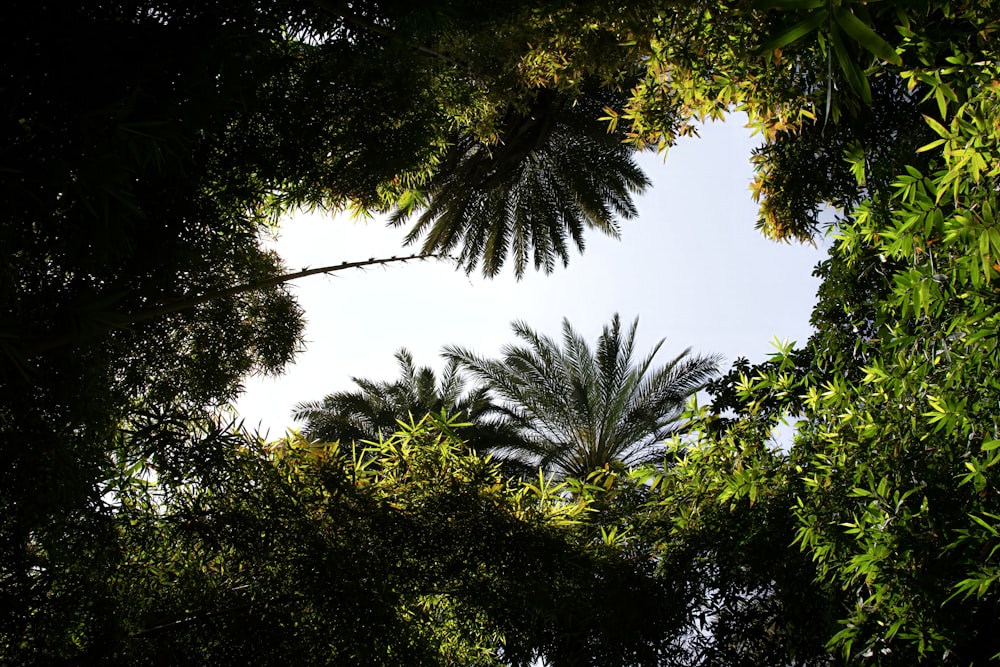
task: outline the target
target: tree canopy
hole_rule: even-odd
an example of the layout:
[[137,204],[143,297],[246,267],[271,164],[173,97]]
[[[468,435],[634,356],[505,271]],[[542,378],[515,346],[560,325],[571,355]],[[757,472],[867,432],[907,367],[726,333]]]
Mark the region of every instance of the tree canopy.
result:
[[[13,664],[227,662],[350,664],[678,664],[986,664],[997,657],[1000,434],[997,423],[1000,129],[1000,10],[994,2],[821,0],[656,2],[430,0],[339,3],[326,0],[53,3],[12,0],[0,7],[0,198],[0,444],[5,458],[0,477],[0,658]],[[260,239],[298,206],[390,212],[417,219],[410,238],[472,270],[555,268],[591,227],[614,235],[646,180],[632,162],[632,150],[667,148],[702,122],[742,110],[762,140],[753,157],[762,232],[781,241],[833,235],[809,342],[757,365],[742,361],[711,387],[711,404],[691,407],[660,468],[627,471],[558,463],[571,477],[510,483],[462,440],[463,427],[446,415],[413,420],[366,451],[298,438],[270,448],[216,415],[248,374],[280,372],[301,343],[302,313],[283,284],[287,271]],[[614,321],[594,354],[566,327],[565,350],[523,327],[530,356],[569,360],[595,378],[577,387],[643,386],[629,371],[630,339]],[[790,447],[776,449],[769,436],[783,417],[797,424]],[[451,348],[471,370],[488,362]]]
[[635,360],[635,341],[638,319],[624,332],[616,313],[592,349],[565,319],[561,344],[518,321],[512,324],[513,331],[526,345],[505,345],[500,359],[485,359],[460,346],[445,347],[445,354],[487,387],[524,435],[524,441],[498,449],[498,455],[559,475],[586,479],[591,473],[612,466],[632,467],[662,459],[662,452],[656,447],[683,425],[677,423],[686,401],[715,375],[718,357],[689,355],[688,349],[662,366],[652,366],[663,339],[645,356]]
[[[229,433],[207,425],[196,437],[229,440],[209,477],[170,491],[150,509],[150,494],[124,490],[120,522],[139,521],[144,530],[128,531],[128,565],[111,581],[127,603],[97,658],[133,663],[158,662],[165,655],[185,656],[187,662],[251,661],[257,664],[287,664],[289,658],[309,664],[419,664],[528,665],[540,654],[565,665],[593,661],[622,665],[665,644],[658,634],[657,600],[666,593],[650,567],[622,562],[611,553],[589,548],[576,528],[588,514],[589,497],[563,498],[557,485],[542,488],[506,483],[495,464],[469,451],[456,434],[457,421],[428,415],[370,447],[365,455],[350,446],[313,443],[293,435],[262,449],[252,436]],[[503,660],[495,651],[502,636]]]
[[444,413],[462,418],[467,423],[461,434],[471,447],[483,453],[503,447],[521,443],[522,439],[503,411],[490,397],[488,386],[477,385],[466,391],[467,381],[459,371],[458,362],[453,360],[447,363],[439,378],[432,367],[417,367],[410,352],[402,347],[395,355],[400,371],[400,378],[391,382],[352,377],[359,390],[334,392],[317,401],[300,402],[295,407],[293,418],[304,421],[302,432],[307,439],[326,443],[341,442],[346,446],[352,443],[377,442],[395,433],[401,424],[423,415]]
[[624,134],[610,131],[597,119],[604,108],[616,100],[592,95],[579,99],[545,89],[539,91],[527,110],[511,108],[503,120],[495,146],[486,145],[476,136],[461,135],[454,138],[448,151],[425,186],[426,194],[407,193],[408,206],[399,207],[390,220],[393,225],[404,224],[421,198],[424,208],[406,239],[412,243],[424,235],[423,252],[458,252],[457,261],[470,272],[481,262],[484,275],[497,276],[510,253],[516,276],[521,277],[530,264],[551,274],[557,259],[568,265],[570,240],[582,253],[585,229],[595,229],[614,237],[620,236],[616,217],[628,219],[637,214],[630,195],[641,192],[650,182],[632,159],[632,150],[622,143]]

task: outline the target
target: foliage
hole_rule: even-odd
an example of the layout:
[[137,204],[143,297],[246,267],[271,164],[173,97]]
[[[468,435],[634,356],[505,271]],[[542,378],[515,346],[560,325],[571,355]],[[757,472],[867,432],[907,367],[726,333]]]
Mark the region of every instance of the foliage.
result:
[[[378,203],[391,179],[425,169],[439,150],[443,114],[438,102],[460,86],[432,86],[436,70],[399,67],[411,60],[371,39],[346,39],[340,21],[307,2],[252,3],[219,1],[194,3],[99,2],[70,7],[55,3],[4,2],[0,20],[11,34],[0,47],[0,195],[6,204],[0,219],[0,437],[5,464],[0,474],[0,584],[5,602],[0,619],[0,654],[13,650],[68,657],[114,630],[110,585],[93,575],[113,567],[120,557],[103,489],[121,457],[134,457],[129,431],[146,420],[169,432],[234,398],[247,374],[279,372],[300,344],[301,313],[288,291],[277,285],[236,293],[225,292],[235,285],[261,285],[283,273],[280,260],[260,243],[282,209],[301,204]],[[186,439],[157,436],[143,446],[159,446],[167,459],[186,456]],[[163,308],[214,294],[219,296],[182,310]]]
[[[130,449],[147,447],[148,459],[120,460],[119,477],[109,481],[105,539],[80,552],[73,572],[50,569],[61,561],[58,544],[35,544],[39,575],[88,588],[94,596],[86,608],[74,610],[74,625],[62,628],[44,614],[29,613],[20,620],[27,643],[5,642],[5,658],[18,663],[64,661],[160,664],[239,662],[286,665],[290,655],[300,664],[529,664],[538,655],[555,664],[578,664],[581,659],[608,664],[649,664],[665,638],[659,602],[664,592],[648,567],[620,559],[612,548],[594,542],[578,529],[590,510],[588,495],[567,496],[561,484],[510,485],[501,478],[496,464],[469,451],[455,433],[459,423],[443,416],[425,418],[362,451],[307,441],[295,433],[265,448],[253,436],[211,423],[136,425]],[[166,439],[178,439],[190,449],[187,461],[162,459]],[[115,553],[112,559],[95,558],[95,545]],[[39,600],[30,611],[45,611]]]
[[[885,664],[980,664],[1000,651],[992,632],[997,614],[995,452],[997,274],[1000,245],[994,229],[998,165],[996,32],[1000,18],[993,3],[793,2],[635,4],[616,21],[587,4],[546,18],[570,34],[539,43],[532,55],[538,77],[551,82],[557,73],[608,67],[588,61],[587,46],[615,34],[630,54],[620,56],[645,67],[624,108],[607,112],[608,123],[626,123],[636,145],[668,146],[697,120],[718,117],[733,108],[745,111],[765,142],[755,157],[763,231],[777,238],[808,238],[819,229],[819,214],[827,203],[843,209],[830,230],[837,240],[830,259],[817,269],[824,281],[813,322],[819,330],[809,344],[751,369],[747,364],[718,387],[717,418],[701,422],[698,437],[711,445],[686,444],[695,463],[669,467],[663,482],[664,560],[683,559],[701,535],[724,545],[733,531],[751,536],[776,525],[773,541],[793,548],[772,556],[781,563],[796,563],[791,581],[815,579],[817,599],[824,601],[804,651],[797,650],[789,611],[781,611],[768,626],[780,663],[823,659],[815,639],[827,635],[830,659]],[[761,582],[741,593],[727,576],[764,570],[755,549],[702,549],[708,594],[756,608],[782,609],[788,602],[778,583]],[[703,526],[694,537],[684,532],[684,493],[721,488],[717,496],[737,502],[723,511],[699,511]],[[725,655],[728,638],[750,637],[757,620],[730,612],[717,616],[707,641],[716,655]],[[792,449],[777,458],[755,446],[784,414],[801,420]],[[776,519],[746,519],[761,497],[775,497]],[[711,457],[740,455],[733,470],[717,478],[720,462]],[[588,11],[602,18],[572,28]],[[748,648],[740,657],[752,662],[758,654]],[[693,482],[674,479],[687,470]]]
[[[997,188],[1000,174],[1000,13],[993,2],[816,0],[661,2],[404,2],[150,3],[135,1],[80,4],[8,2],[0,12],[8,37],[0,48],[0,196],[0,426],[6,466],[0,473],[0,654],[10,663],[255,662],[526,664],[542,655],[554,664],[980,664],[997,656],[998,586],[997,281],[1000,277]],[[259,243],[280,213],[298,205],[421,212],[410,237],[495,275],[511,256],[515,273],[565,260],[588,226],[614,233],[645,180],[630,161],[633,149],[660,148],[733,110],[745,112],[764,143],[754,156],[761,228],[774,239],[811,239],[832,215],[833,253],[817,270],[823,281],[811,341],[754,367],[744,362],[714,386],[713,412],[692,412],[663,469],[625,474],[614,462],[640,462],[644,446],[668,435],[680,402],[707,379],[708,365],[680,391],[659,391],[651,356],[632,366],[632,338],[614,319],[592,352],[566,324],[563,347],[519,324],[514,331],[529,344],[496,361],[449,349],[467,368],[494,383],[513,417],[544,444],[525,452],[570,479],[558,485],[544,476],[513,488],[456,437],[453,420],[420,421],[366,453],[290,438],[267,458],[254,440],[203,418],[234,395],[246,373],[279,371],[296,350],[302,315],[278,281],[282,264]],[[782,416],[799,419],[792,447],[777,452],[767,440]]]
[[795,532],[794,498],[801,487],[788,456],[769,443],[770,424],[745,422],[721,431],[714,422],[718,419],[705,409],[694,408],[687,416],[693,421],[689,437],[674,438],[667,448],[667,464],[650,482],[656,492],[654,507],[637,529],[652,538],[660,575],[685,592],[686,616],[676,632],[687,638],[671,665],[751,664],[826,665],[836,662],[826,651],[826,642],[837,630],[837,620],[850,601],[838,587],[820,578],[810,556],[790,546]]
[[608,104],[596,93],[579,99],[541,89],[526,111],[511,107],[506,114],[495,146],[487,145],[471,135],[458,135],[423,191],[408,194],[391,219],[391,224],[403,225],[415,208],[424,209],[406,238],[410,244],[424,235],[423,252],[450,252],[458,248],[457,262],[471,272],[481,262],[484,276],[497,276],[510,253],[516,276],[521,277],[530,263],[550,274],[557,259],[568,265],[570,240],[582,253],[585,229],[596,229],[617,238],[620,230],[614,217],[631,218],[637,213],[630,194],[643,191],[650,183],[631,157],[633,151],[622,143],[622,134],[607,131],[598,120],[601,109]]
[[[836,244],[819,271],[824,280],[813,321],[818,331],[803,350],[782,349],[770,363],[745,371],[721,389],[719,408],[736,408],[738,417],[721,429],[725,434],[783,413],[799,416],[798,431],[780,487],[788,491],[795,545],[815,563],[817,581],[844,591],[837,631],[829,637],[829,649],[846,660],[890,664],[981,664],[999,653],[993,630],[997,609],[995,560],[996,475],[994,454],[996,387],[996,253],[991,224],[996,177],[996,55],[981,38],[997,21],[992,11],[954,10],[941,3],[928,8],[920,30],[913,14],[900,15],[901,53],[905,69],[883,73],[923,111],[924,131],[893,135],[905,142],[878,161],[868,150],[846,151],[861,200],[836,226]],[[961,45],[939,39],[967,20],[978,27]]]
[[[528,56],[538,79],[556,84],[556,76],[578,71],[635,70],[628,62],[644,64],[625,108],[607,111],[609,124],[625,123],[634,143],[666,148],[698,119],[719,117],[732,107],[746,112],[765,141],[756,156],[762,227],[775,238],[808,238],[817,231],[823,205],[832,204],[846,213],[832,227],[838,239],[831,258],[818,269],[824,281],[814,320],[818,334],[801,350],[785,349],[768,363],[739,372],[717,387],[719,416],[699,426],[714,456],[740,456],[715,497],[737,502],[712,513],[700,502],[698,533],[687,534],[678,501],[699,490],[711,500],[719,463],[688,441],[689,462],[668,469],[664,481],[664,563],[694,552],[704,561],[705,599],[738,600],[749,609],[780,609],[789,601],[768,581],[740,592],[726,576],[764,570],[749,537],[776,524],[774,543],[796,545],[772,558],[796,565],[790,581],[816,580],[822,623],[774,639],[780,660],[742,649],[741,660],[773,662],[823,659],[816,640],[828,632],[829,648],[838,659],[896,664],[984,662],[999,650],[989,628],[996,615],[995,420],[995,396],[997,240],[993,231],[997,168],[996,8],[990,3],[799,2],[635,4],[616,18],[587,3],[539,18],[554,29]],[[736,626],[716,615],[702,660],[726,654],[731,638],[750,637],[757,621],[733,612],[734,604],[724,607]],[[780,415],[802,419],[792,450],[780,457],[752,449]],[[612,34],[625,48],[620,61],[592,63],[587,52]],[[747,519],[755,494],[776,498],[776,520]],[[689,541],[717,546],[742,530],[750,541],[736,549],[694,548]],[[766,625],[772,637],[794,619],[786,609]],[[792,650],[798,635],[810,637],[806,651]],[[746,475],[764,474],[756,487]],[[815,565],[795,560],[796,550]]]
[[403,347],[395,354],[400,370],[400,378],[391,382],[351,378],[360,390],[338,392],[327,395],[323,400],[298,403],[293,418],[306,421],[302,433],[309,439],[324,442],[360,443],[381,441],[382,437],[397,431],[399,424],[423,415],[445,413],[459,415],[469,423],[462,429],[462,437],[475,449],[484,452],[521,440],[489,396],[487,386],[477,386],[466,392],[466,381],[459,372],[458,361],[451,360],[447,363],[439,380],[432,368],[415,366],[410,352]]
[[512,326],[516,336],[528,345],[503,347],[501,359],[485,359],[462,347],[448,346],[444,352],[479,380],[486,383],[528,441],[497,453],[559,475],[586,479],[589,474],[611,465],[634,466],[662,457],[656,445],[680,426],[677,420],[687,398],[699,390],[716,371],[717,357],[688,356],[688,349],[660,368],[652,365],[662,340],[643,359],[633,359],[638,318],[627,331],[622,330],[617,313],[599,336],[594,350],[564,319],[562,345],[517,321]]

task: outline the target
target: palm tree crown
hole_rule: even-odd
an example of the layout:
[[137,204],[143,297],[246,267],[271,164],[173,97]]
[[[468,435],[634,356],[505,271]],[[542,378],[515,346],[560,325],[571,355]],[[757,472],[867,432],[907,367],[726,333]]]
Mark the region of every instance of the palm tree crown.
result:
[[[637,214],[631,195],[642,191],[650,182],[632,158],[634,150],[622,143],[622,132],[610,133],[598,119],[605,105],[615,103],[596,96],[574,101],[552,91],[542,90],[527,111],[511,108],[499,134],[499,145],[490,147],[470,135],[459,135],[426,186],[427,204],[405,240],[410,244],[424,235],[423,253],[449,253],[458,248],[458,261],[469,273],[481,262],[484,275],[495,277],[511,254],[518,278],[532,262],[535,268],[551,272],[557,259],[568,263],[570,241],[582,252],[584,230],[592,227],[616,238],[620,234],[616,217],[628,219]],[[410,197],[411,206],[396,210],[390,224],[401,225],[410,217],[415,199]]]
[[302,432],[308,439],[326,442],[378,441],[381,436],[387,437],[398,430],[398,421],[444,411],[451,415],[461,413],[463,420],[473,423],[461,433],[473,448],[487,444],[517,442],[517,436],[490,398],[486,387],[475,387],[466,392],[466,382],[459,370],[457,361],[449,360],[439,380],[432,367],[416,367],[411,353],[403,347],[395,353],[401,376],[393,381],[375,381],[363,378],[351,378],[359,390],[331,393],[320,401],[301,402],[295,406],[294,419],[306,421]]
[[689,348],[663,366],[653,368],[652,362],[663,342],[662,338],[647,356],[635,362],[634,345],[638,319],[623,333],[618,314],[605,326],[594,351],[565,319],[562,345],[519,322],[512,323],[515,334],[527,344],[502,347],[500,359],[485,359],[459,347],[447,347],[444,354],[489,387],[527,438],[525,443],[496,452],[500,456],[536,465],[558,476],[585,478],[589,473],[616,462],[628,467],[655,460],[661,453],[654,447],[679,428],[678,419],[686,400],[717,373],[720,356],[689,356]]

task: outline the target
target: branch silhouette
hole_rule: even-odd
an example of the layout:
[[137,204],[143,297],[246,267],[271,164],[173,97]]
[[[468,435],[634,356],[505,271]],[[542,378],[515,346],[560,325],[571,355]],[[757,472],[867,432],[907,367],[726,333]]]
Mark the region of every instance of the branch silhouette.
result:
[[187,295],[160,305],[131,314],[126,314],[102,321],[92,329],[42,338],[33,344],[26,346],[22,349],[23,356],[30,357],[117,329],[124,328],[169,314],[188,310],[213,300],[226,298],[249,292],[262,290],[313,275],[326,274],[351,269],[444,257],[435,253],[425,253],[398,257],[394,256],[387,258],[371,258],[367,260],[348,262],[279,275],[197,295]]
[[336,3],[329,0],[315,0],[316,4],[323,10],[342,19],[345,23],[381,36],[398,41],[408,47],[422,54],[436,58],[448,64],[461,69],[470,74],[475,75],[469,64],[455,59],[448,55],[419,44],[400,39],[399,35],[391,29],[379,25],[355,14],[346,3]]

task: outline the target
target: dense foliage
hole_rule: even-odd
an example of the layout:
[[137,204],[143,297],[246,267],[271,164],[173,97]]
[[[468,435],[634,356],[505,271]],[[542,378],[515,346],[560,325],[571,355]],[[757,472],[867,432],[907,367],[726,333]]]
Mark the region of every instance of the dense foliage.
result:
[[529,664],[540,652],[562,664],[622,664],[654,654],[668,641],[657,633],[665,610],[657,604],[667,593],[649,567],[621,561],[612,549],[595,549],[579,526],[586,522],[592,494],[564,498],[558,485],[512,485],[500,476],[498,465],[471,452],[456,433],[456,421],[430,415],[368,448],[314,444],[294,434],[263,449],[253,437],[206,426],[188,436],[208,448],[213,438],[228,441],[209,475],[180,488],[170,483],[119,490],[122,501],[113,516],[126,537],[127,563],[110,582],[122,601],[115,624],[93,649],[102,658],[138,664],[166,662],[284,664],[482,665]]
[[[13,664],[116,663],[526,664],[538,656],[554,664],[983,664],[1000,654],[1000,479],[999,382],[1000,179],[1000,10],[994,2],[819,0],[653,2],[436,0],[339,3],[324,0],[62,3],[12,0],[0,9],[5,38],[0,46],[0,441],[5,463],[0,476],[0,658]],[[783,240],[833,234],[809,342],[756,366],[742,362],[712,387],[712,404],[693,409],[658,470],[601,469],[583,479],[510,485],[463,441],[461,427],[445,416],[415,423],[368,451],[291,437],[271,449],[211,418],[250,373],[279,371],[298,347],[302,313],[280,284],[281,262],[260,243],[282,214],[300,205],[397,211],[426,250],[453,253],[465,270],[553,269],[592,227],[614,235],[645,181],[629,151],[670,145],[704,120],[744,111],[763,142],[753,156],[762,232]],[[778,449],[768,437],[783,416],[799,423],[791,445]]]

